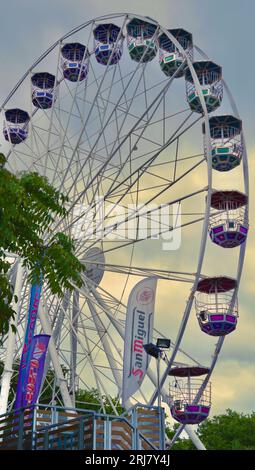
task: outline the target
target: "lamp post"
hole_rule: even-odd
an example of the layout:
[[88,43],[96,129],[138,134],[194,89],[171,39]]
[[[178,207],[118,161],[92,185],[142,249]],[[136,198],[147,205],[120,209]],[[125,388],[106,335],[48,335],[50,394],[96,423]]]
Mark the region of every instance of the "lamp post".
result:
[[143,345],[143,347],[147,354],[153,357],[157,360],[157,382],[158,402],[158,406],[160,409],[161,405],[161,400],[160,373],[160,360],[162,356],[163,349],[169,349],[171,343],[169,339],[162,338],[158,338],[157,341],[156,345],[152,343],[150,343]]

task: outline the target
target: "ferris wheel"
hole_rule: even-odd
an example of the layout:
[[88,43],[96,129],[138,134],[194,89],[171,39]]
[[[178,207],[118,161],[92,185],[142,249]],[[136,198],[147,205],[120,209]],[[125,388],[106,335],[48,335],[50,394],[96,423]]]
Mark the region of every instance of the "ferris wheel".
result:
[[[106,395],[114,408],[110,396],[120,396],[122,384],[124,334],[127,302],[131,288],[142,278],[157,277],[158,283],[154,337],[172,338],[170,353],[162,374],[160,389],[164,400],[170,407],[172,415],[180,424],[175,440],[186,425],[199,423],[208,416],[211,407],[210,378],[225,338],[237,328],[238,313],[237,296],[243,265],[248,227],[248,167],[241,120],[228,87],[224,81],[221,66],[208,58],[193,42],[192,34],[181,28],[167,30],[151,18],[124,13],[98,17],[75,28],[53,44],[29,69],[19,81],[1,106],[1,117],[3,125],[2,148],[8,158],[7,165],[12,172],[35,171],[47,177],[51,184],[68,196],[67,218],[56,220],[50,231],[63,231],[74,238],[77,256],[85,265],[82,288],[74,287],[73,293],[65,292],[62,300],[55,296],[43,285],[37,331],[52,335],[45,367],[45,387],[51,388],[51,403],[58,399],[67,407],[75,407],[75,392],[79,389],[98,389],[101,398]],[[17,307],[17,333],[10,332],[3,344],[0,357],[4,364],[5,396],[6,406],[10,385],[11,369],[19,360],[24,340],[30,288],[27,271],[21,266],[21,260],[14,257],[15,289],[19,299]],[[151,365],[139,391],[132,397],[131,402],[153,405],[157,397],[157,381]],[[54,375],[54,381],[47,383],[48,370]],[[169,394],[168,385],[172,376],[174,385]]]

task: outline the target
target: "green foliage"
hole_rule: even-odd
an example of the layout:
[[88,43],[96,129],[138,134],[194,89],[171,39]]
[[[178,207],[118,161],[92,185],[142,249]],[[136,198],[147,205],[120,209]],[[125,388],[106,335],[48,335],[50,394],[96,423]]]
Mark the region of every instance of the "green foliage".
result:
[[[248,414],[239,413],[228,408],[225,413],[206,420],[198,426],[197,434],[205,446],[207,450],[255,450],[255,412]],[[173,447],[173,450],[196,450],[191,440],[182,438],[177,440]],[[175,424],[173,428],[167,428],[167,434],[170,439],[173,437],[179,425]]]
[[205,446],[209,450],[237,450],[241,449],[246,450],[255,450],[255,413],[247,414],[239,413],[228,408],[225,413],[211,418],[202,423],[199,427],[198,434]]
[[[196,448],[191,440],[186,438],[179,438],[175,443],[172,448],[172,450],[196,450]],[[172,429],[168,426],[166,426],[166,433],[169,439],[172,439],[174,436],[179,426],[179,424],[175,423]]]
[[[125,409],[122,407],[118,398],[111,397],[111,400],[113,404],[119,415],[125,412]],[[115,413],[113,408],[111,404],[107,398],[105,397],[104,396],[104,400],[105,410],[106,414],[114,415]]]
[[[103,412],[99,391],[93,388],[89,390],[83,390],[79,389],[75,395],[77,408],[92,410],[99,412]],[[111,404],[106,396],[102,396],[102,400],[106,414],[110,414],[111,415],[115,413]],[[120,404],[118,398],[112,398],[111,396],[111,400],[114,405],[116,410],[117,410],[118,414],[122,414],[125,411]]]
[[29,281],[39,283],[42,276],[52,293],[61,296],[64,289],[73,290],[72,283],[79,287],[83,284],[80,275],[84,268],[74,254],[74,243],[68,236],[62,233],[53,233],[51,229],[53,222],[67,215],[64,205],[66,197],[50,185],[46,177],[43,177],[36,173],[23,173],[17,176],[8,171],[5,167],[5,156],[0,153],[0,288],[0,334],[7,334],[10,320],[14,313],[11,302],[18,300],[13,298],[13,291],[7,276],[10,266],[4,252],[13,252],[22,258],[24,266],[28,267],[30,274]]

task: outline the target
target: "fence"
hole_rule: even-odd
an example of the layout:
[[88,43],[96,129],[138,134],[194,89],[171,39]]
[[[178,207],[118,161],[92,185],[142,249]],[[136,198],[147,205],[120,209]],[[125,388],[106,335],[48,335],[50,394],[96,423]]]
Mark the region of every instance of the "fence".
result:
[[149,450],[164,449],[164,410],[156,407],[146,407],[137,405],[121,416],[106,415],[91,410],[75,409],[66,409],[55,406],[37,405],[26,409],[22,409],[0,416],[0,450],[29,450],[57,450],[61,449],[70,450],[86,449],[97,450]]

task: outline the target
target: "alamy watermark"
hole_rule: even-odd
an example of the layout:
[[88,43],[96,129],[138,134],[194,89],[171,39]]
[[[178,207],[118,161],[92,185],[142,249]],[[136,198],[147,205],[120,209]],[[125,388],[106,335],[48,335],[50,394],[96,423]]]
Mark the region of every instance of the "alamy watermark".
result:
[[130,242],[134,241],[151,239],[162,240],[162,249],[166,251],[174,251],[179,249],[181,245],[181,203],[159,205],[153,204],[146,205],[142,204],[137,205],[133,204],[123,205],[115,204],[105,201],[103,197],[97,197],[92,207],[81,204],[76,204],[73,208],[73,214],[72,237],[77,240],[81,239],[102,240]]

